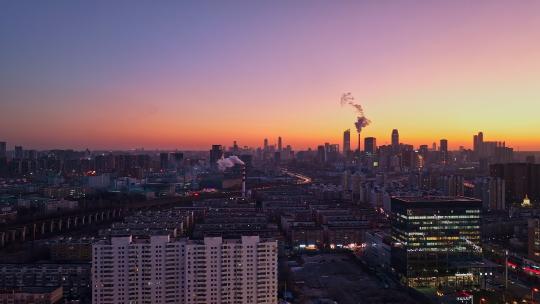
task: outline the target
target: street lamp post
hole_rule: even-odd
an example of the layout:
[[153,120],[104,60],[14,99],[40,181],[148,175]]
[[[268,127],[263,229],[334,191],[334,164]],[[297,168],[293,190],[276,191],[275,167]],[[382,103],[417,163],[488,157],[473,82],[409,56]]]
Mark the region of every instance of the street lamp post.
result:
[[509,254],[508,250],[505,250],[505,292],[508,288],[508,252]]
[[534,303],[534,293],[540,291],[538,288],[534,287],[531,289],[531,302]]

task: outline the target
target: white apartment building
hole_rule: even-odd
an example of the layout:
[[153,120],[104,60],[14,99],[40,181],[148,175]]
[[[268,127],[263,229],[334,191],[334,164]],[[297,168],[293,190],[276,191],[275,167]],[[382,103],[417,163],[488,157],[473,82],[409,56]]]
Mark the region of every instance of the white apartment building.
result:
[[183,239],[173,240],[167,235],[152,235],[143,239],[130,236],[113,236],[108,240],[93,244],[92,282],[92,303],[97,304],[130,303],[137,304],[170,303],[193,304],[244,304],[261,303],[270,304],[277,303],[277,241],[262,240],[257,236],[244,236],[240,239],[223,239],[219,237],[208,237],[200,241]]

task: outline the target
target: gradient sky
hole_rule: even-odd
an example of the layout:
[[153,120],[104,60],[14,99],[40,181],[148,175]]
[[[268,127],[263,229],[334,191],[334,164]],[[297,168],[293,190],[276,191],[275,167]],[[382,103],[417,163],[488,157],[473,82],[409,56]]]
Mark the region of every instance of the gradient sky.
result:
[[154,148],[206,149],[214,143],[260,146],[265,136],[273,143],[279,135],[296,148],[312,147],[325,142],[341,143],[342,130],[353,127],[355,115],[351,108],[339,106],[340,94],[351,91],[373,123],[363,131],[363,136],[376,136],[379,144],[389,143],[392,128],[399,128],[402,142],[425,145],[446,137],[452,149],[462,145],[470,148],[473,134],[482,129],[487,140],[503,140],[520,150],[540,150],[540,1],[276,1],[0,1],[0,140],[8,141],[9,148],[16,144],[39,149],[56,147],[101,149]]

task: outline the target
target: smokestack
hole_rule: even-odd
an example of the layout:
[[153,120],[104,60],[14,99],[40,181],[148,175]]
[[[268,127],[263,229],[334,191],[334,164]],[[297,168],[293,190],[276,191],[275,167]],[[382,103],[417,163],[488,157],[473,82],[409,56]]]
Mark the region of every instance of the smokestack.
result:
[[242,165],[242,198],[246,198],[246,164]]
[[361,152],[361,134],[359,130],[358,135],[358,151]]

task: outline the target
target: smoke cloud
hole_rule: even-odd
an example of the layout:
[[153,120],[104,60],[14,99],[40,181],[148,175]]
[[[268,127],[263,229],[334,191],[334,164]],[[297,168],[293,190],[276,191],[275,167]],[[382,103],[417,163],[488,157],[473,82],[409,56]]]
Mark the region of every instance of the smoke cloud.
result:
[[224,171],[228,168],[230,168],[237,164],[239,165],[243,165],[245,164],[238,156],[234,155],[231,156],[226,158],[223,158],[223,157],[217,161],[218,168],[220,171]]
[[360,133],[363,128],[368,126],[371,122],[364,114],[364,113],[363,109],[361,105],[354,102],[354,98],[350,92],[342,94],[340,101],[341,105],[342,106],[349,105],[353,107],[357,113],[357,119],[355,123],[355,126],[358,133]]

